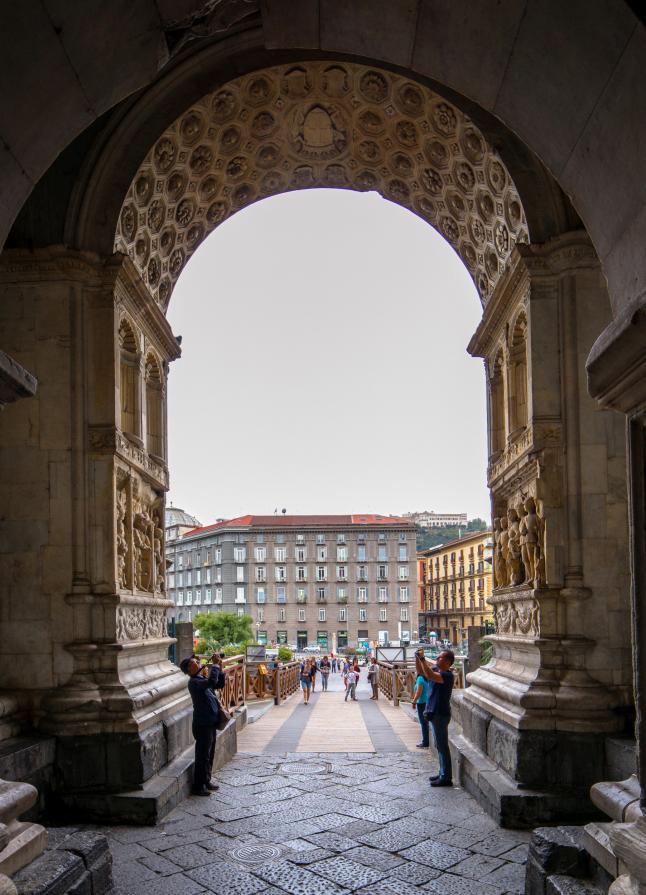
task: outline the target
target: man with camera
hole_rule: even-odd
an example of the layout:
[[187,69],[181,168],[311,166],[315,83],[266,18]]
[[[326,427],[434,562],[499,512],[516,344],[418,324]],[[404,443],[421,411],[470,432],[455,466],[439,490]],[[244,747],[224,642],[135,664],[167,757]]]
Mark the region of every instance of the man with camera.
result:
[[206,667],[202,668],[198,659],[194,656],[181,660],[180,669],[189,676],[188,688],[193,704],[192,732],[195,740],[195,757],[192,795],[208,796],[219,787],[211,782],[211,777],[214,757],[218,719],[220,711],[219,702],[214,692],[225,687],[225,675],[222,669],[222,658],[215,653]]
[[451,718],[450,700],[454,683],[454,677],[451,668],[455,660],[454,652],[447,648],[437,657],[435,665],[431,665],[425,658],[424,652],[422,648],[416,652],[416,669],[429,683],[429,694],[423,716],[430,722],[439,762],[439,774],[430,777],[431,787],[452,787],[452,766],[448,738],[448,728]]

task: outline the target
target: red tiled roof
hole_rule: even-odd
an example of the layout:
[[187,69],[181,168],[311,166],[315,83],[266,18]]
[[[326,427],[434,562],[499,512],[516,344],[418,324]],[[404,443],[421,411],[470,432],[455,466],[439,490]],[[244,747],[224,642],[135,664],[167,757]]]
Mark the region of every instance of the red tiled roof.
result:
[[308,527],[322,525],[341,527],[352,525],[403,525],[412,526],[411,521],[402,517],[374,514],[326,515],[286,515],[259,516],[247,515],[196,528],[186,532],[184,538],[199,533],[225,528],[242,527],[273,527],[277,528],[290,527]]

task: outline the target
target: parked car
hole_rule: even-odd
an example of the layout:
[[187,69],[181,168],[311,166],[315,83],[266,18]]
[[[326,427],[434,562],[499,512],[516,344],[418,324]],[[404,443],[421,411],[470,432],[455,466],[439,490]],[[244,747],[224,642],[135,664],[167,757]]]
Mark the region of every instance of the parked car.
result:
[[302,653],[321,653],[321,648],[319,644],[310,644],[303,648]]

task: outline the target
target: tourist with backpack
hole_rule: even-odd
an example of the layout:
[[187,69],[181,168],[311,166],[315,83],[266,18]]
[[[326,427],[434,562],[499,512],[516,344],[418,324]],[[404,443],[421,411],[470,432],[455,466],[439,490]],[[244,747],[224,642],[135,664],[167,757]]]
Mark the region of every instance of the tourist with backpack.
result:
[[304,705],[308,705],[312,687],[312,674],[310,660],[306,659],[301,665],[300,672],[300,682],[303,693]]

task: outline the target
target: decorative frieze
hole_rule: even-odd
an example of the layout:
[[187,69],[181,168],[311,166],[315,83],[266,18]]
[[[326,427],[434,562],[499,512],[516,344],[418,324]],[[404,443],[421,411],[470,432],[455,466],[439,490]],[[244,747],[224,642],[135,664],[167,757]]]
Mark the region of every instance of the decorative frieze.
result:
[[116,636],[119,643],[162,638],[167,637],[166,620],[166,609],[148,606],[135,606],[122,604],[117,607]]

